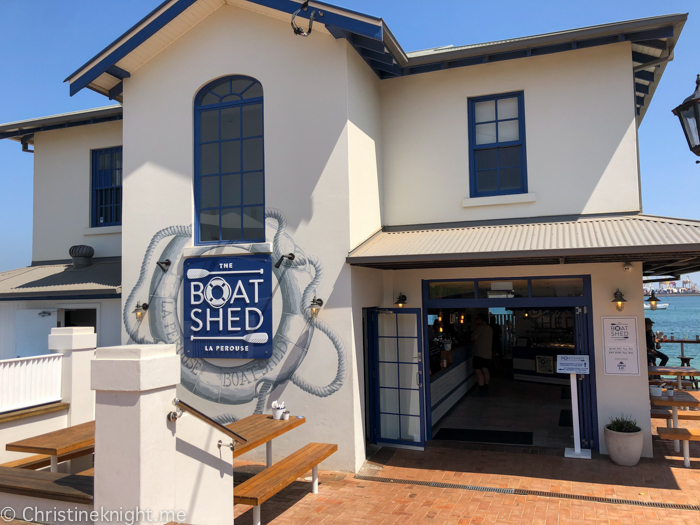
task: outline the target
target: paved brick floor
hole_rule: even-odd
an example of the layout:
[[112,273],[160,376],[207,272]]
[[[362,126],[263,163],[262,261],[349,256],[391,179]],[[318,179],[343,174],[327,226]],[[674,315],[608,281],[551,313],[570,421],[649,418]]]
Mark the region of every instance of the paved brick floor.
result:
[[[566,459],[550,450],[471,445],[431,445],[423,452],[383,448],[369,460],[358,475],[322,471],[318,496],[310,493],[310,483],[299,480],[262,506],[263,524],[287,525],[304,523],[363,524],[389,525],[402,523],[451,524],[604,524],[700,524],[700,444],[691,443],[692,469],[683,468],[681,455],[673,452],[672,444],[655,439],[655,459],[645,459],[635,468],[617,467],[606,457],[597,456],[590,461]],[[477,490],[423,486],[417,483],[426,481],[551,493],[547,495],[494,493]],[[252,524],[252,507],[237,505],[235,509],[236,525]],[[631,502],[648,502],[698,506],[698,511],[648,507]],[[258,467],[242,463],[237,466],[238,478],[243,479]],[[629,500],[628,504],[568,498],[566,496]],[[358,479],[362,475],[395,479],[395,484]]]

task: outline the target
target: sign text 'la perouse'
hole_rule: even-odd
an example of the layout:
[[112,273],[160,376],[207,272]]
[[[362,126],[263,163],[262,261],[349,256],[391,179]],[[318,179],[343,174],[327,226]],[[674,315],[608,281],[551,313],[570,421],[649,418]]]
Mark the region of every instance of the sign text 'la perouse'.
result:
[[243,256],[191,258],[184,262],[184,352],[187,357],[204,358],[269,358],[272,354],[272,278],[271,259],[269,255],[256,254]]

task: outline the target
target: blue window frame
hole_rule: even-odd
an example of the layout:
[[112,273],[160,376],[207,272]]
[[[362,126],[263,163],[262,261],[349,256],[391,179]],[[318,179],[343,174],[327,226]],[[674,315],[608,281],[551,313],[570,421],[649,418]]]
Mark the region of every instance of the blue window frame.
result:
[[122,146],[92,151],[91,204],[91,227],[101,227],[121,225],[122,215]]
[[468,109],[469,121],[470,170],[470,197],[477,197],[527,193],[524,101],[522,92],[510,93],[469,99]]
[[265,240],[265,208],[263,122],[263,90],[260,82],[250,77],[238,75],[217,79],[200,90],[195,100],[195,147],[194,186],[196,227],[195,241],[198,245],[228,242],[260,242]]

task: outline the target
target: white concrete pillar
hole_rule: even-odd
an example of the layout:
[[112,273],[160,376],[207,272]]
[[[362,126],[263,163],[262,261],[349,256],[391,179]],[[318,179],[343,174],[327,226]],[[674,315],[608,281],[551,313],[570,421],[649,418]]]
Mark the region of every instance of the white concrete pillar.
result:
[[[176,498],[176,424],[167,420],[180,378],[180,361],[174,345],[131,345],[97,349],[91,372],[92,389],[96,391],[95,479],[94,504],[98,512],[134,512],[129,520],[135,524],[164,524],[170,521],[189,522],[169,513],[181,510]],[[101,517],[95,523],[114,523],[115,519]]]
[[62,377],[62,401],[70,404],[67,425],[72,426],[94,420],[95,414],[95,394],[91,389],[88,379],[90,372],[90,365],[95,355],[96,341],[96,335],[92,327],[64,327],[60,328],[53,328],[48,338],[48,347],[51,352],[63,354]]

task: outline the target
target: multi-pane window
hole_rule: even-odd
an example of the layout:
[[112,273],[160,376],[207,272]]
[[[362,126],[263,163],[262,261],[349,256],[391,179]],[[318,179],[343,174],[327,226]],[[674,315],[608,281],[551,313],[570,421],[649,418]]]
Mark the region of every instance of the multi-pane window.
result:
[[253,78],[242,76],[229,76],[212,82],[200,91],[195,102],[195,202],[197,227],[196,242],[202,244],[237,241],[246,242],[265,240],[263,122],[263,92],[261,84]]
[[99,227],[121,225],[122,215],[122,146],[105,149],[93,150],[92,154],[91,227]]
[[469,99],[470,182],[470,192],[472,197],[513,194],[527,192],[524,113],[523,92]]

